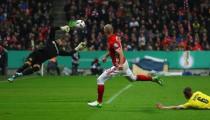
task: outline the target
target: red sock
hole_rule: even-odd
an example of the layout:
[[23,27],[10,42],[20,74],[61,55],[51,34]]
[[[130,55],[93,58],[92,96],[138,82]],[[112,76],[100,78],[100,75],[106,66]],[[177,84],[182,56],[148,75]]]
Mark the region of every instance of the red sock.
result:
[[98,97],[97,101],[100,103],[102,103],[103,96],[104,90],[104,85],[98,85]]
[[152,81],[152,77],[151,76],[141,75],[137,75],[137,81]]

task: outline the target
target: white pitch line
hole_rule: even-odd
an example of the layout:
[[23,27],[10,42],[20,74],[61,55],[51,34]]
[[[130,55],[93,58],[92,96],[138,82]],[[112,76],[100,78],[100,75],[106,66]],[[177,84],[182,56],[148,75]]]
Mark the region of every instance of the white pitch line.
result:
[[107,101],[106,100],[106,104],[109,104],[120,95],[125,91],[131,87],[132,85],[133,84],[129,84],[115,94]]

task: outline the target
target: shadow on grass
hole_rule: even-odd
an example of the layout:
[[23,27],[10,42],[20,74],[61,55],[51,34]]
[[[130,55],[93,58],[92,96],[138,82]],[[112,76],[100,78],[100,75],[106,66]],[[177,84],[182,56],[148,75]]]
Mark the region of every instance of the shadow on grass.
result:
[[112,108],[106,107],[104,111],[111,112],[136,112],[140,113],[138,112],[149,114],[154,114],[162,112],[157,109],[152,107],[125,107],[127,108],[118,107],[120,108],[116,107],[110,107]]

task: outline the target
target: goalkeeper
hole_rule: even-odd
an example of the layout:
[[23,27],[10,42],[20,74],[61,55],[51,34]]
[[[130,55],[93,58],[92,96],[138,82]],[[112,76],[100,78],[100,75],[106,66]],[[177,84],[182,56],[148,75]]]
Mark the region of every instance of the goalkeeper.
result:
[[84,48],[86,44],[85,42],[81,42],[75,49],[69,52],[63,51],[61,48],[64,44],[65,43],[63,38],[58,38],[60,39],[55,40],[55,33],[57,30],[61,30],[67,32],[71,31],[70,30],[70,28],[72,28],[76,27],[76,25],[74,21],[70,21],[68,25],[63,26],[59,27],[52,27],[50,30],[49,38],[46,42],[45,46],[44,47],[34,51],[31,53],[30,53],[25,62],[24,65],[17,69],[17,70],[13,76],[7,79],[9,80],[7,81],[12,82],[18,77],[26,75],[29,75],[35,72],[40,70],[41,64],[49,59],[53,58],[57,56],[71,56],[75,53]]

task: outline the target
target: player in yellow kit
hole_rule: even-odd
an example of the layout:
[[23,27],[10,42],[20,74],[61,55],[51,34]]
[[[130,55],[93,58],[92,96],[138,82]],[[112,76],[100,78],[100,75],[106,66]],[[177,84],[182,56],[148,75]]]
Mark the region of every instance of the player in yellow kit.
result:
[[156,107],[160,109],[209,109],[210,111],[210,96],[207,95],[199,91],[193,93],[191,88],[190,87],[186,87],[183,92],[185,97],[188,101],[184,104],[175,106],[165,106],[161,104],[157,104]]

